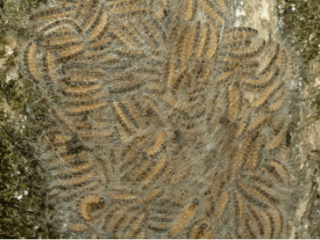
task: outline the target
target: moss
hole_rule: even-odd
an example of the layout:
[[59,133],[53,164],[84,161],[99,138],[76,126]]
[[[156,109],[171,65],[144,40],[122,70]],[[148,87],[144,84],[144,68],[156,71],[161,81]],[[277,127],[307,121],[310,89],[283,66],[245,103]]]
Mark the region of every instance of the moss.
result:
[[320,63],[319,53],[320,47],[320,19],[319,15],[320,9],[320,5],[318,0],[310,0],[306,1],[296,0],[285,0],[287,1],[278,0],[278,3],[283,11],[280,15],[283,20],[283,30],[285,36],[290,36],[297,51],[298,51],[303,63],[301,66],[300,71],[302,77],[305,83],[311,87],[310,94],[312,101],[315,112],[311,118],[318,121],[320,117],[318,113],[320,109],[320,93],[318,88],[314,87],[315,76],[318,76],[320,72],[310,72],[310,64],[315,62]]
[[[39,7],[41,1],[35,0],[30,0],[14,1],[8,0],[0,3],[0,58],[4,62],[0,69],[0,171],[0,238],[65,238],[69,236],[62,236],[57,233],[58,224],[51,221],[51,209],[47,202],[46,190],[47,182],[46,171],[40,165],[35,150],[38,143],[38,136],[42,134],[43,123],[41,121],[43,118],[43,110],[46,109],[41,93],[33,87],[33,83],[25,80],[23,74],[19,73],[17,79],[12,79],[6,82],[7,75],[11,70],[19,64],[19,48],[15,50],[12,55],[6,56],[5,47],[7,43],[6,40],[8,36],[13,37],[20,46],[19,29],[23,28],[23,19],[27,15],[35,8]],[[32,105],[32,109],[27,108]]]

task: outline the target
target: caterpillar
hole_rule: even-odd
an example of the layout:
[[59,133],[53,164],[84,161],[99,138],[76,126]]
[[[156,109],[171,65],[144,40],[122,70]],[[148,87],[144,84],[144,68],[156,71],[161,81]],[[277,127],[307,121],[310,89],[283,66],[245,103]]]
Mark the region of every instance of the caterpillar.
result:
[[59,181],[56,185],[59,187],[64,188],[71,187],[75,187],[73,186],[83,184],[91,179],[95,176],[95,173],[92,171],[90,171],[84,174],[79,177],[72,177],[69,179]]
[[88,48],[91,50],[102,50],[107,47],[111,45],[114,40],[114,37],[110,36],[102,38],[101,39],[97,39],[97,38],[91,41],[89,44]]
[[[184,66],[177,74],[173,76],[174,75],[170,73],[168,77],[167,86],[168,89],[173,89],[176,84],[181,77],[183,77],[187,70],[188,69],[187,66]],[[170,71],[172,71],[171,69]]]
[[79,136],[81,139],[86,140],[98,138],[102,138],[103,139],[109,137],[110,137],[114,134],[110,131],[108,130],[102,130],[98,132],[84,133],[80,133]]
[[138,4],[142,1],[138,0],[115,0],[113,1],[108,1],[110,2],[106,3],[106,6],[112,7],[118,5],[122,5],[120,6],[127,5],[132,2],[133,4],[138,3]]
[[159,172],[164,166],[164,165],[166,161],[166,157],[164,154],[163,156],[159,161],[153,168],[145,179],[143,179],[142,184],[142,186],[147,185]]
[[[125,168],[127,169],[123,172],[121,177],[120,180],[122,183],[126,182],[126,183],[138,181],[140,182],[140,179],[142,174],[148,167],[150,163],[150,161],[146,159],[142,158],[140,161],[140,163],[135,164],[135,161],[131,162],[131,166]],[[138,159],[140,158],[136,157],[137,160],[140,160]]]
[[229,201],[229,196],[230,198],[228,191],[222,191],[221,195],[219,197],[216,201],[215,205],[214,216],[215,220],[218,221],[221,216],[221,215],[225,209]]
[[121,118],[121,123],[125,125],[125,129],[126,127],[130,132],[134,130],[135,128],[134,124],[133,123],[130,118],[127,117],[121,109],[120,106],[120,104],[116,102],[114,102],[113,105],[115,112],[119,117],[120,120]]
[[238,115],[239,108],[240,102],[240,94],[239,90],[236,86],[232,85],[230,86],[229,87],[229,118],[234,121],[237,119]]
[[46,41],[44,47],[49,50],[54,50],[63,51],[63,48],[66,48],[75,45],[81,44],[82,40],[77,36],[71,33],[69,34],[65,34],[61,36],[47,37],[46,38],[44,41]]
[[86,225],[82,224],[72,224],[68,226],[69,230],[73,231],[74,232],[82,232],[88,228]]
[[74,5],[80,1],[81,0],[53,0],[56,2],[68,5]]
[[100,68],[86,67],[80,67],[74,66],[72,67],[66,67],[64,71],[66,72],[66,75],[70,77],[70,81],[73,82],[79,83],[86,82],[94,82],[98,79],[105,77],[106,71]]
[[135,4],[132,6],[129,5],[129,6],[119,8],[115,8],[112,13],[116,15],[132,14],[135,13],[142,14],[146,14],[150,13],[150,9],[145,7],[139,7],[135,6],[137,4]]
[[288,127],[284,126],[283,127],[279,133],[266,145],[266,149],[268,150],[272,150],[278,147],[284,139],[287,133],[287,128]]
[[102,85],[101,84],[97,84],[89,86],[70,87],[70,84],[69,86],[66,84],[60,84],[64,87],[62,87],[62,91],[65,95],[76,96],[74,97],[81,96],[85,96],[93,94],[98,92],[102,90],[101,89]]
[[122,208],[121,208],[114,214],[112,216],[109,220],[109,222],[107,228],[107,232],[114,235],[118,227],[125,216],[126,216],[125,207],[124,207]]
[[[100,182],[95,180],[95,181],[90,182],[79,187],[76,187],[75,190],[69,191],[65,191],[58,197],[62,200],[63,200],[67,201],[69,198],[69,200],[77,196],[87,192],[91,192],[95,190],[97,191],[95,192],[99,192],[95,189],[98,189],[98,191],[100,186],[101,188],[101,184]],[[105,188],[104,186],[103,188]],[[102,188],[101,190],[103,190]]]
[[97,9],[99,4],[99,0],[91,0],[87,1],[83,1],[79,4],[75,14],[74,17],[78,23],[79,22],[80,22],[82,26],[86,23],[88,19],[86,18],[90,18],[90,15],[92,15],[92,11],[93,9]]
[[70,15],[74,12],[74,8],[72,7],[53,7],[43,10],[39,11],[33,14],[29,17],[29,21],[33,22],[33,23],[50,20],[50,19],[54,19],[66,17]]
[[26,67],[28,72],[31,77],[35,82],[39,82],[41,80],[41,76],[40,71],[37,65],[36,60],[36,52],[38,48],[38,45],[34,43],[30,43],[28,46],[26,51],[24,55],[25,67]]
[[97,22],[97,23],[92,25],[85,33],[88,40],[88,41],[92,42],[94,41],[104,34],[108,25],[108,23],[109,15],[106,13],[101,13]]
[[224,23],[225,20],[210,7],[208,3],[204,0],[199,0],[198,2],[199,6],[208,17],[215,21],[216,21],[221,24]]
[[246,58],[251,57],[259,53],[264,47],[266,43],[265,42],[263,39],[258,39],[252,43],[251,44],[250,46],[244,49],[240,48],[241,49],[232,50],[227,54],[232,57],[242,58]]
[[195,56],[196,58],[200,58],[202,56],[204,48],[205,48],[205,44],[207,40],[208,36],[209,24],[205,23],[206,24],[200,24],[201,33],[200,34],[200,40],[199,38],[198,43],[195,50]]
[[255,29],[247,27],[237,27],[235,28],[227,29],[224,33],[222,44],[221,48],[222,47],[223,48],[242,45],[243,43],[244,42],[249,40],[247,39],[253,39],[258,36],[258,31]]
[[199,199],[195,198],[186,206],[175,220],[172,225],[170,231],[169,235],[167,235],[171,238],[174,237],[178,234],[188,225],[190,221],[197,211],[199,204]]
[[254,237],[255,238],[261,239],[262,238],[261,233],[261,228],[259,223],[255,214],[250,207],[251,206],[248,206],[246,207],[248,216],[247,220],[245,224],[247,229],[247,233]]
[[233,77],[232,76],[235,74],[235,70],[230,70],[232,71],[228,71],[220,75],[219,78],[216,79],[216,83],[219,84],[226,82],[229,82],[229,79]]
[[150,202],[151,199],[158,198],[162,196],[163,194],[163,189],[159,187],[155,188],[154,190],[150,191],[149,191],[144,195],[136,202],[133,205],[133,206],[141,204],[145,202]]
[[103,4],[100,4],[99,6],[99,1],[95,1],[95,3],[91,5],[91,7],[89,11],[86,11],[87,14],[86,15],[81,25],[83,32],[87,33],[87,32],[91,30],[93,26],[97,23],[98,19],[102,14],[103,10]]
[[132,40],[141,44],[144,43],[144,39],[142,37],[139,33],[139,26],[134,25],[130,25],[123,23],[125,22],[120,21],[116,21],[117,25],[119,25],[123,28],[122,29],[126,31],[126,33],[131,35],[131,38]]
[[190,27],[192,28],[187,28],[186,37],[185,37],[182,49],[181,58],[181,66],[183,66],[189,61],[191,54],[194,40],[195,34],[195,26]]
[[205,58],[208,60],[212,59],[216,51],[218,43],[218,40],[216,30],[213,24],[212,26],[211,24],[210,29],[210,36],[209,38],[210,42],[206,50],[206,53]]
[[279,72],[278,68],[274,68],[270,71],[268,71],[268,73],[264,76],[261,78],[256,79],[252,79],[242,78],[241,81],[246,84],[250,86],[257,87],[263,87],[268,84],[276,78]]
[[72,122],[70,122],[70,120],[65,117],[61,111],[55,108],[51,108],[51,112],[58,121],[72,133],[75,133],[76,132],[76,128],[74,127]]
[[[68,115],[72,116],[73,115],[81,115],[100,109],[105,108],[110,104],[106,101],[100,101],[102,102],[98,102],[91,104],[87,104],[83,106],[71,107],[69,107],[67,111]],[[88,102],[83,99],[85,103],[86,102],[87,103]]]
[[243,198],[239,192],[237,191],[235,191],[234,196],[233,194],[235,205],[235,216],[236,222],[238,226],[243,222],[245,211],[245,205]]
[[290,185],[290,178],[289,171],[280,161],[272,160],[266,165],[266,168],[270,175],[271,175],[279,182],[286,186]]
[[261,209],[255,206],[251,206],[253,210],[254,210],[256,214],[259,219],[261,225],[263,229],[263,233],[262,237],[265,238],[271,238],[272,230],[272,224],[270,219],[267,213]]
[[245,185],[242,181],[237,185],[240,187],[240,191],[244,193],[246,198],[254,204],[259,203],[263,206],[264,206],[268,203],[272,205],[277,204],[279,201],[276,192],[272,192],[268,187],[263,184],[254,183],[254,185],[251,184],[250,186]]
[[270,41],[267,49],[266,52],[259,65],[259,67],[256,74],[259,75],[267,71],[268,67],[272,65],[277,58],[278,57],[279,49],[280,48],[279,44],[274,42],[275,41]]
[[194,1],[192,0],[186,0],[185,2],[184,0],[185,9],[184,13],[184,17],[186,21],[190,21],[194,11],[193,5],[194,7]]
[[144,212],[143,214],[142,214],[138,217],[136,217],[128,230],[125,236],[125,238],[128,238],[129,239],[134,237],[139,227],[146,216]]
[[268,110],[271,112],[275,112],[280,110],[283,106],[285,102],[286,99],[285,96],[283,96],[281,97],[273,103],[268,106]]
[[279,55],[277,59],[276,64],[280,71],[279,73],[280,77],[284,77],[285,72],[287,68],[286,63],[287,65],[287,58],[285,50],[282,49],[279,53]]
[[164,45],[164,32],[162,35],[161,32],[160,25],[155,21],[147,22],[145,18],[142,18],[138,20],[145,26],[142,28],[140,27],[141,35],[142,33],[144,37],[144,41],[146,44],[145,46],[149,48],[151,52],[152,52],[158,55],[164,52],[160,49],[159,50],[159,46]]
[[274,208],[269,208],[268,211],[267,211],[273,223],[272,225],[273,227],[273,233],[272,238],[277,239],[275,238],[279,238],[280,235],[283,230],[283,217],[278,209]]
[[243,162],[248,151],[248,149],[252,141],[252,138],[248,136],[242,145],[241,148],[236,148],[233,157],[231,154],[231,158],[233,158],[233,166],[231,172],[230,182],[233,183],[237,175],[237,173],[242,166]]
[[166,10],[165,10],[167,6],[167,0],[161,0],[161,6],[155,14],[155,17],[159,19],[163,18],[165,16]]
[[85,47],[83,43],[81,43],[72,46],[68,48],[69,49],[62,52],[63,53],[58,54],[55,60],[58,62],[66,62],[82,53],[85,49]]
[[245,165],[246,165],[246,169],[252,170],[256,168],[258,164],[258,160],[260,155],[259,153],[261,149],[262,145],[262,140],[258,138],[259,139],[255,139],[255,140],[252,147],[251,148],[249,153],[248,154],[247,159]]
[[92,215],[91,214],[91,209],[93,206],[102,204],[104,201],[104,199],[98,196],[94,195],[90,195],[82,198],[79,203],[79,208],[80,214],[82,218],[88,221],[92,221],[93,219]]
[[190,239],[211,239],[213,238],[213,234],[210,225],[211,225],[209,221],[203,220],[196,222],[192,229],[190,233]]
[[80,163],[83,159],[83,153],[81,152],[82,153],[71,154],[61,157],[60,156],[57,158],[51,160],[50,163],[51,167],[54,168],[60,167],[60,166],[65,164],[67,165],[72,164],[78,161],[80,161]]
[[70,18],[66,18],[64,19],[60,19],[50,22],[38,30],[38,32],[41,36],[41,34],[45,35],[47,34],[54,29],[61,28],[68,28],[68,25],[80,35],[82,35],[83,32],[81,28],[77,22]]
[[131,99],[130,100],[131,104],[126,100],[125,99],[124,104],[132,116],[132,120],[134,124],[136,127],[145,128],[146,126],[146,125],[140,113],[138,113],[138,109],[137,108],[134,104],[136,101],[137,100],[133,98]]
[[155,154],[159,151],[161,147],[165,142],[166,138],[166,134],[164,130],[159,130],[157,134],[156,141],[155,139],[155,144],[145,152],[150,156],[154,155]]
[[249,125],[247,131],[250,132],[251,132],[256,129],[267,121],[269,117],[270,119],[271,115],[272,114],[267,114],[258,118]]
[[86,171],[90,170],[93,166],[93,163],[92,162],[89,162],[82,164],[78,166],[76,166],[67,170],[64,170],[57,173],[58,176],[63,175],[78,174],[79,172]]
[[287,66],[285,74],[286,79],[290,79],[292,76],[294,72],[294,68],[292,56],[289,51],[289,49],[285,47],[284,50],[286,54],[287,62]]

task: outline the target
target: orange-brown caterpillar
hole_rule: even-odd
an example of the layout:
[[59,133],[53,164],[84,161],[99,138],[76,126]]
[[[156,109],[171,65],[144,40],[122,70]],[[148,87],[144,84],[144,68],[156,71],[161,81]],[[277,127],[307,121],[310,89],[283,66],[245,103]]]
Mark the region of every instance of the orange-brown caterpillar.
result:
[[229,115],[230,119],[234,121],[237,119],[238,115],[240,100],[240,94],[239,90],[236,86],[232,85],[230,86],[229,87]]
[[160,171],[164,166],[164,165],[166,161],[166,157],[164,154],[162,157],[156,165],[151,170],[147,176],[142,182],[142,185],[147,185]]
[[69,107],[67,111],[69,115],[75,115],[79,114],[88,113],[88,112],[103,108],[108,106],[109,104],[109,103],[105,101],[100,101],[102,102],[99,102],[88,105],[76,107]]
[[199,38],[201,38],[198,41],[195,52],[195,56],[198,58],[200,58],[203,52],[207,38],[208,32],[209,24],[205,23],[206,24],[200,24],[200,28],[201,30]]
[[102,13],[100,17],[99,15],[99,20],[97,24],[89,28],[86,33],[87,34],[87,38],[89,41],[93,41],[98,37],[102,35],[106,28],[108,21],[109,15],[106,13]]
[[215,218],[217,222],[221,216],[221,215],[225,209],[228,203],[230,194],[229,196],[229,194],[228,191],[223,191],[216,201],[214,214],[214,218]]
[[279,133],[267,144],[266,149],[268,150],[272,150],[276,148],[282,143],[284,139],[287,134],[287,128],[288,127],[284,126],[283,127]]
[[39,82],[41,79],[40,71],[37,65],[36,60],[36,52],[38,47],[37,44],[33,43],[30,43],[27,48],[27,49],[25,53],[25,59],[24,57],[25,62],[25,66],[26,66],[28,71],[32,77],[33,80],[37,82]]
[[81,165],[71,168],[70,169],[61,171],[56,174],[60,175],[75,174],[78,172],[84,171],[90,169],[92,166],[92,162],[89,162],[85,163]]
[[184,2],[185,8],[184,17],[186,21],[189,21],[191,19],[194,9],[193,10],[194,1],[192,0],[187,0],[185,1]]
[[264,86],[269,83],[277,76],[278,72],[278,68],[274,68],[270,71],[268,71],[268,73],[264,76],[262,78],[256,79],[249,79],[245,78],[241,79],[241,81],[250,86],[256,87],[260,87]]
[[262,60],[260,63],[259,67],[257,71],[257,75],[264,73],[268,68],[270,65],[274,63],[274,62],[277,58],[279,51],[279,44],[274,42],[275,41],[270,41],[268,47],[266,51],[267,51]]
[[248,137],[244,142],[241,147],[242,148],[238,147],[235,150],[235,151],[234,155],[231,155],[231,158],[233,158],[233,165],[231,173],[230,182],[234,182],[238,172],[242,165],[244,160],[245,160],[245,155],[247,154],[248,150],[249,147],[252,141],[252,137]]
[[269,174],[273,176],[277,181],[287,186],[291,184],[290,181],[290,177],[289,170],[285,167],[286,166],[279,161],[273,160],[271,160],[267,165],[266,167],[269,172]]
[[155,154],[159,151],[161,147],[164,143],[166,139],[166,134],[164,130],[159,130],[157,134],[156,140],[154,145],[145,152],[150,156],[154,155]]
[[218,40],[216,30],[214,26],[215,25],[210,25],[210,34],[211,32],[209,39],[210,42],[209,43],[205,56],[206,59],[209,60],[213,57],[216,51],[218,43]]
[[57,186],[62,187],[71,187],[75,185],[83,184],[94,177],[95,175],[96,174],[92,171],[90,171],[82,175],[79,176],[81,177],[73,177],[69,179],[59,181],[57,184]]
[[68,8],[62,7],[54,7],[39,11],[33,14],[29,17],[29,20],[32,22],[46,21],[47,20],[61,18],[71,15],[74,11],[75,10],[71,7],[66,7]]
[[218,14],[214,11],[206,1],[207,0],[200,0],[199,1],[198,0],[199,6],[210,19],[211,17],[211,19],[220,23],[224,23],[224,19]]
[[268,211],[270,217],[273,223],[273,234],[272,238],[277,239],[275,238],[279,238],[280,235],[283,230],[284,226],[283,225],[283,218],[281,214],[278,209],[274,208],[270,208]]
[[92,9],[97,9],[99,4],[99,0],[90,0],[88,1],[80,1],[82,2],[78,4],[78,7],[74,16],[74,17],[77,21],[83,25],[85,24],[92,14]]
[[94,219],[91,213],[92,209],[92,207],[96,205],[100,205],[103,201],[103,198],[100,197],[95,195],[90,195],[82,198],[79,203],[79,208],[80,214],[82,218],[88,221],[92,221]]
[[197,222],[193,227],[190,234],[190,238],[193,239],[211,239],[213,238],[213,234],[210,225],[212,224],[208,221],[204,220]]
[[238,27],[236,28],[228,29],[225,31],[224,40],[222,43],[222,47],[229,47],[235,45],[242,44],[245,40],[253,38],[257,36],[258,35],[258,31],[255,29],[247,27]]
[[82,232],[88,228],[86,225],[80,224],[71,224],[73,225],[69,225],[68,227],[71,231],[76,232]]
[[260,139],[255,139],[255,140],[252,147],[251,148],[248,154],[247,159],[245,164],[247,169],[251,170],[255,169],[258,164],[258,162],[260,154],[259,155],[262,145],[262,140]]
[[195,32],[195,26],[191,27],[193,28],[188,28],[187,30],[185,39],[183,44],[181,56],[181,64],[183,67],[190,58],[193,45]]
[[254,130],[263,124],[268,120],[269,117],[270,119],[271,114],[267,114],[267,115],[262,116],[258,118],[254,121],[248,126],[248,131],[250,132]]
[[67,61],[78,55],[82,53],[85,48],[84,44],[82,43],[75,45],[68,48],[68,50],[64,51],[56,57],[56,61],[60,62],[63,61]]
[[182,231],[189,223],[192,218],[195,214],[198,208],[199,204],[199,199],[195,198],[185,207],[179,215],[174,222],[171,227],[169,236],[172,237],[174,237]]

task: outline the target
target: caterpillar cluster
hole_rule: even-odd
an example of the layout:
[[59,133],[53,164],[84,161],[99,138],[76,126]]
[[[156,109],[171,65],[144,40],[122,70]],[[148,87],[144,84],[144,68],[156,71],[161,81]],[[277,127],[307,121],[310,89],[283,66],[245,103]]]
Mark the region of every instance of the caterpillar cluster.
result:
[[68,226],[62,231],[70,231],[74,237],[133,238],[279,238],[285,236],[288,221],[284,206],[290,193],[290,172],[288,168],[289,148],[285,141],[288,129],[288,85],[293,75],[293,61],[288,49],[273,40],[260,40],[257,29],[228,26],[226,21],[227,5],[223,0],[56,0],[56,5],[36,12],[30,18],[29,32],[34,36],[26,48],[23,57],[24,72],[51,98],[58,96],[59,101],[50,100],[50,117],[54,122],[43,141],[44,164],[49,168],[53,178],[49,194],[50,200],[62,214],[61,218]]

